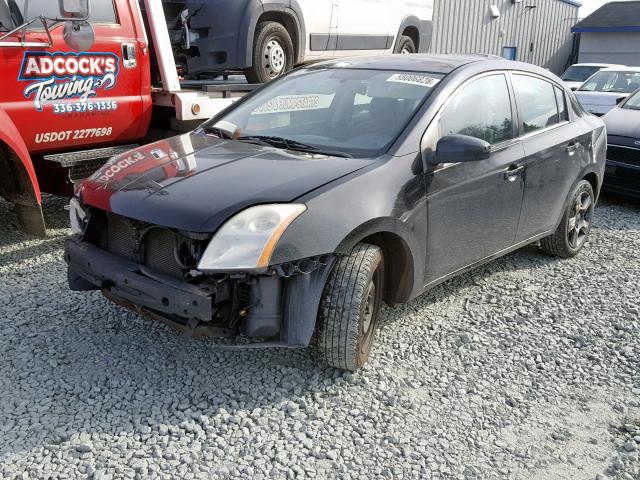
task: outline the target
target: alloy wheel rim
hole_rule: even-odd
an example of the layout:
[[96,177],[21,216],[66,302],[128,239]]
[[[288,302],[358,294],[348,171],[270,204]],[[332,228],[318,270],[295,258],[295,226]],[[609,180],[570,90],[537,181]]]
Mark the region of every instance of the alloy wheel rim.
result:
[[265,65],[270,77],[278,77],[283,71],[286,64],[286,57],[284,49],[280,43],[277,40],[273,39],[266,44],[264,53]]
[[401,54],[405,55],[408,54],[412,54],[413,52],[407,47],[403,47],[401,51]]
[[590,228],[593,203],[591,196],[588,192],[582,192],[576,199],[572,208],[568,223],[568,241],[571,248],[576,249],[582,246],[586,241]]

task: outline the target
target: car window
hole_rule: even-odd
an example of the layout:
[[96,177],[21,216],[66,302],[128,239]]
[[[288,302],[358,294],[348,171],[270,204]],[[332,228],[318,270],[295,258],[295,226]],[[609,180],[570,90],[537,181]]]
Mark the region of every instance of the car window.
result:
[[[25,22],[40,16],[51,18],[56,18],[60,16],[58,1],[52,0],[28,0],[28,11],[25,11],[25,0],[14,0]],[[92,0],[90,3],[90,17],[89,21],[93,23],[117,23],[113,0]],[[41,28],[41,24],[37,22],[30,27],[36,29]]]
[[586,113],[585,109],[583,107],[577,99],[574,93],[570,91],[567,95],[569,101],[569,105],[570,105],[572,110],[575,115],[581,117],[585,115]]
[[594,66],[570,66],[561,77],[564,81],[583,82],[589,78],[593,74],[600,70],[600,67]]
[[491,144],[499,143],[513,138],[513,120],[510,97],[506,78],[503,74],[483,77],[466,86],[454,96],[440,115],[440,132],[441,136],[456,134],[466,135],[484,140]]
[[629,97],[622,107],[623,109],[640,110],[640,91],[637,91],[637,92]]
[[385,152],[406,127],[415,114],[444,76],[425,72],[378,71],[342,68],[326,69],[313,68],[297,71],[278,81],[268,85],[225,114],[204,125],[205,130],[222,122],[228,129],[230,124],[238,137],[244,137],[245,141],[255,141],[257,137],[276,137],[309,145],[319,149],[345,153],[357,157],[378,156]]
[[556,95],[556,99],[559,113],[558,118],[559,122],[569,121],[566,98],[565,94],[563,90],[556,86],[555,89]]
[[91,0],[91,14],[90,21],[93,23],[117,23],[117,19],[115,10],[113,0]]
[[579,91],[603,92],[624,93],[631,93],[640,87],[640,72],[618,71],[600,71],[592,77],[580,87]]
[[515,74],[513,77],[513,83],[519,110],[520,111],[524,134],[534,132],[554,125],[560,122],[558,107],[556,96],[555,87],[550,83],[541,79],[527,75]]
[[14,26],[10,8],[6,0],[0,0],[0,31],[6,31],[11,30]]

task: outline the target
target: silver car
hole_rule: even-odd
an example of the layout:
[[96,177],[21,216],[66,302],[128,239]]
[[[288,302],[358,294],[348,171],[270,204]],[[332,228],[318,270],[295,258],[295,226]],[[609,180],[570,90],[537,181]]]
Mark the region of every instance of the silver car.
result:
[[616,64],[590,63],[580,63],[572,65],[562,74],[561,78],[568,87],[573,91],[578,90],[583,84],[587,80],[593,75],[602,69],[614,67],[625,67],[624,65]]
[[626,67],[622,68],[610,68],[604,69],[596,73],[591,77],[575,92],[576,96],[586,110],[596,115],[601,116],[608,112],[629,95],[640,87],[640,67]]

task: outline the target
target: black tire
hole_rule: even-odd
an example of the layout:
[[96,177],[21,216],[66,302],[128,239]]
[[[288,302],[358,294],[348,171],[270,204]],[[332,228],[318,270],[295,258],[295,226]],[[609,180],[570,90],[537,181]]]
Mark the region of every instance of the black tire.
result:
[[257,25],[254,39],[252,61],[252,67],[245,69],[245,75],[249,83],[264,83],[272,80],[288,72],[293,68],[295,61],[295,55],[293,43],[289,34],[285,27],[281,24],[276,22],[262,22]]
[[576,187],[570,197],[561,221],[556,231],[550,236],[546,237],[541,240],[541,249],[547,254],[564,258],[570,258],[575,256],[581,251],[588,239],[595,203],[595,197],[593,189],[590,183],[583,179]]
[[417,49],[415,44],[411,38],[407,36],[403,35],[400,39],[397,45],[395,53],[400,54],[412,54],[417,53]]
[[350,255],[342,257],[335,266],[326,284],[321,301],[314,344],[314,353],[332,367],[355,372],[367,362],[376,332],[384,285],[384,262],[381,249],[375,246],[361,243],[355,246]]

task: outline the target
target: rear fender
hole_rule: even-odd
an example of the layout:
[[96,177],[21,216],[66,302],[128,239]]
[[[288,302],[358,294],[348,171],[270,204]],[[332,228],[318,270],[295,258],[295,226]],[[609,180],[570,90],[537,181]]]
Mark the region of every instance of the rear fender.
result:
[[0,195],[15,205],[21,229],[30,234],[38,236],[46,236],[46,231],[41,206],[41,194],[33,163],[26,146],[16,127],[4,109],[0,108]]

